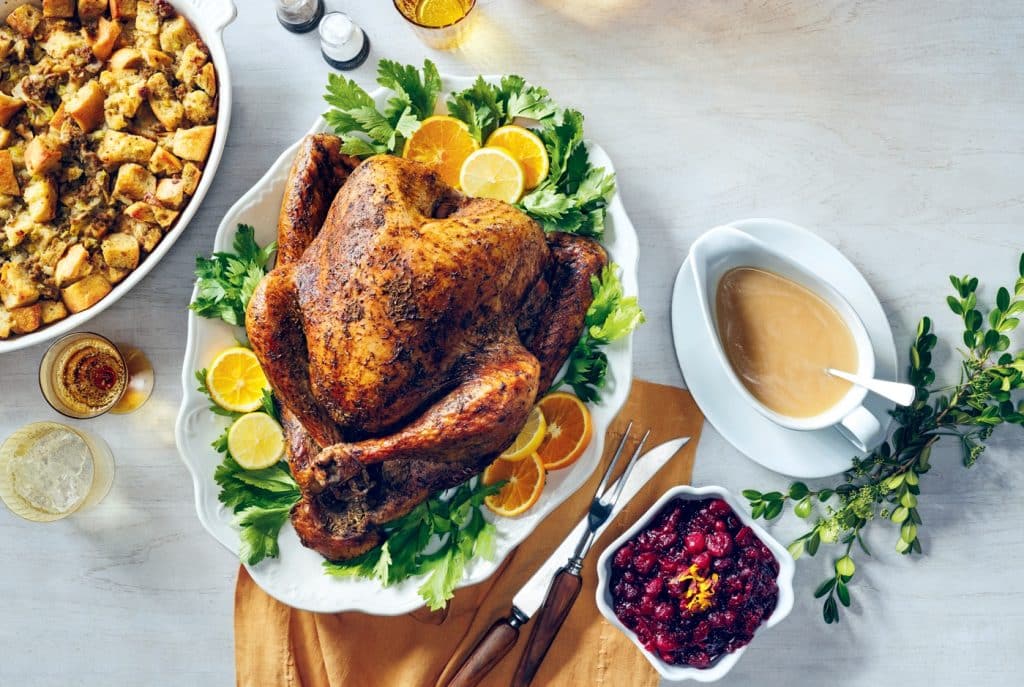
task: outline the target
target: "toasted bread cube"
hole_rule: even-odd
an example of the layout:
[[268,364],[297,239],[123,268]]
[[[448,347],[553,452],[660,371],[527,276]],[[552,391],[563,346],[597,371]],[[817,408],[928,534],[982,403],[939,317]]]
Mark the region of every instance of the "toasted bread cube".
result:
[[0,34],[0,60],[6,60],[14,46],[14,41],[13,37],[4,34]]
[[169,55],[160,50],[154,48],[142,47],[140,51],[147,67],[156,70],[170,70],[173,65],[173,58]]
[[171,153],[161,146],[157,146],[149,160],[148,169],[155,174],[170,175],[175,175],[182,171],[182,164],[180,160]]
[[145,65],[145,61],[140,50],[132,47],[126,47],[118,50],[111,55],[109,62],[109,68],[113,71],[138,70]]
[[187,45],[195,41],[197,37],[186,19],[183,16],[179,15],[171,19],[164,21],[160,29],[159,38],[161,50],[171,53],[178,52]]
[[67,309],[61,301],[39,301],[38,305],[40,305],[42,324],[50,324],[65,318],[68,314]]
[[216,115],[216,109],[210,96],[200,90],[188,92],[182,102],[184,109],[185,116],[194,124],[201,124],[212,121]]
[[26,3],[13,10],[8,16],[6,22],[10,27],[26,38],[31,38],[39,24],[43,19],[43,14],[40,9],[30,4]]
[[15,308],[10,310],[11,322],[11,331],[16,334],[26,334],[37,330],[42,324],[41,308],[38,302],[32,305]]
[[132,18],[136,17],[137,11],[137,0],[109,0],[111,17],[115,19],[126,18]]
[[179,210],[185,200],[184,187],[184,182],[180,179],[163,178],[159,182],[156,188],[155,197],[166,207]]
[[15,195],[20,195],[21,191],[14,171],[12,158],[9,150],[0,150],[0,194]]
[[33,304],[39,299],[39,288],[25,267],[20,263],[7,263],[0,267],[0,301],[8,310]]
[[173,141],[172,152],[180,158],[193,161],[202,161],[206,159],[212,144],[215,132],[215,125],[207,125],[194,127],[189,129],[179,129],[175,131]]
[[111,233],[102,241],[102,250],[104,259],[108,266],[119,269],[131,270],[138,266],[140,254],[138,241],[133,235],[126,233]]
[[24,190],[23,197],[28,209],[28,213],[32,220],[38,223],[48,222],[55,217],[58,197],[57,186],[50,177],[35,177],[28,184]]
[[97,154],[101,161],[107,164],[123,163],[127,162],[146,163],[157,146],[155,142],[141,136],[108,130],[104,134],[97,151]]
[[10,145],[12,138],[12,132],[6,128],[0,127],[0,149],[6,148]]
[[75,16],[75,8],[76,4],[75,0],[43,0],[42,4],[43,16],[49,18],[71,18]]
[[136,20],[135,27],[137,33],[145,34],[158,35],[160,28],[160,19],[153,2],[139,1],[136,6]]
[[62,299],[64,304],[71,313],[77,313],[85,310],[94,305],[108,294],[112,290],[112,285],[106,277],[98,273],[94,273],[61,290]]
[[122,215],[118,217],[117,226],[118,231],[128,233],[135,237],[139,243],[142,250],[147,253],[152,252],[162,239],[163,233],[159,227],[155,225],[136,220],[126,215]]
[[156,177],[145,168],[135,163],[126,163],[119,168],[113,191],[114,198],[130,203],[132,201],[143,200],[148,195],[152,195],[156,189]]
[[84,247],[79,244],[73,244],[57,263],[53,274],[54,281],[59,288],[75,282],[87,275],[89,271],[89,254]]
[[0,306],[0,340],[9,338],[11,334],[12,319],[9,312],[4,307]]
[[34,175],[40,176],[55,171],[60,165],[62,155],[59,140],[48,134],[42,134],[32,139],[25,148],[24,155],[24,163],[28,170]]
[[208,62],[200,71],[195,80],[196,85],[212,97],[216,96],[217,85],[215,69],[212,63]]
[[107,8],[108,0],[78,0],[78,12],[79,18],[83,21],[90,21],[99,18]]
[[114,47],[121,33],[121,23],[115,20],[110,20],[105,17],[100,17],[98,24],[96,33],[91,46],[93,54],[98,60],[107,60],[113,52]]
[[[0,92],[0,126],[5,126],[16,113],[21,110],[24,105],[23,101]],[[29,5],[22,5],[24,7]]]
[[146,86],[149,91],[148,103],[154,114],[167,131],[173,131],[180,126],[184,115],[184,109],[182,104],[176,100],[174,92],[166,78],[162,72],[156,72],[148,80]]
[[184,191],[186,195],[190,196],[194,195],[199,183],[202,174],[198,167],[190,162],[187,162],[183,168],[181,178],[184,184]]
[[169,227],[177,217],[179,213],[175,211],[159,206],[144,202],[135,202],[123,210],[126,215],[133,219],[150,224],[156,224],[163,228]]
[[86,37],[81,33],[57,28],[50,31],[45,40],[40,44],[44,51],[51,57],[58,61],[65,59],[74,52],[81,49],[88,44]]
[[179,82],[191,86],[200,72],[207,63],[208,57],[205,51],[201,48],[197,42],[192,42],[182,51],[179,57],[179,63],[175,75]]
[[90,132],[98,128],[104,122],[104,102],[107,95],[98,80],[92,79],[83,86],[67,101],[65,109],[68,115],[76,121],[83,131]]
[[49,124],[52,129],[60,129],[68,118],[64,102],[61,102],[51,119]]

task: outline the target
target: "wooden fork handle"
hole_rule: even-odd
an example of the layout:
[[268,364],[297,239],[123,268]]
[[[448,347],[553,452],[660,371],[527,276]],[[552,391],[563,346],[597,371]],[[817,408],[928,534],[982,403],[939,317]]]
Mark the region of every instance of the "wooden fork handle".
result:
[[448,684],[449,687],[473,687],[479,684],[495,665],[508,653],[518,640],[520,622],[514,616],[496,621],[479,641],[463,662],[454,676]]
[[529,687],[581,590],[582,580],[578,573],[562,568],[554,577],[543,605],[533,620],[533,625],[526,648],[521,658],[512,682],[512,687]]

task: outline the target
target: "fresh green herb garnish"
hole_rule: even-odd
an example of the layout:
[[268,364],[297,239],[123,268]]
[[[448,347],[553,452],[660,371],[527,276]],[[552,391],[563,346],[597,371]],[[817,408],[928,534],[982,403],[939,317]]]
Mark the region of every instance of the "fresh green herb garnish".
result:
[[239,223],[233,243],[234,253],[216,252],[209,259],[197,256],[195,273],[198,278],[198,290],[195,300],[188,306],[200,316],[214,319],[218,318],[234,326],[244,326],[246,307],[256,287],[266,272],[266,267],[276,248],[276,241],[262,248],[255,241],[253,227]]
[[814,517],[814,525],[790,544],[789,549],[794,558],[817,553],[822,543],[841,547],[842,555],[834,559],[830,576],[815,589],[815,598],[824,598],[823,617],[826,623],[839,622],[839,604],[847,608],[851,602],[849,584],[857,571],[852,552],[855,542],[865,555],[871,555],[861,536],[870,521],[887,520],[900,527],[895,549],[903,555],[923,552],[918,533],[923,521],[917,509],[921,475],[929,471],[932,448],[944,437],[951,437],[959,444],[964,467],[971,467],[985,450],[985,443],[1000,424],[1024,425],[1024,402],[1014,403],[1012,393],[1024,388],[1024,349],[1011,352],[1009,334],[1018,327],[1024,308],[1024,258],[1022,254],[1013,291],[1002,286],[997,292],[995,305],[985,318],[977,303],[978,278],[950,276],[955,293],[946,299],[951,310],[963,320],[963,334],[951,347],[963,342],[960,378],[954,385],[934,388],[935,372],[931,366],[932,352],[939,341],[927,316],[921,320],[909,352],[908,380],[918,389],[915,404],[893,411],[894,427],[885,442],[864,458],[855,458],[841,483],[815,490],[800,482],[791,483],[787,492],[744,490],[755,518],[771,519],[780,515],[789,501],[796,516],[806,520]]
[[477,142],[483,144],[497,128],[511,123],[519,117],[537,120],[543,120],[555,114],[558,109],[551,99],[546,89],[528,84],[519,75],[509,75],[502,78],[499,85],[490,84],[479,75],[471,87],[450,95],[447,101],[447,107],[450,115],[466,123]]
[[433,114],[441,87],[441,79],[436,67],[430,60],[425,60],[422,70],[388,60],[381,60],[378,65],[378,84],[392,91],[383,111],[378,110],[372,97],[354,81],[332,72],[328,78],[327,92],[323,98],[333,107],[323,116],[336,133],[344,137],[342,152],[360,157],[383,153],[394,153],[401,150],[406,139],[419,128],[420,122]]
[[[427,579],[417,590],[431,611],[443,608],[454,593],[454,589],[463,576],[466,563],[479,556],[491,561],[494,554],[496,527],[482,516],[482,508],[485,497],[500,490],[504,483],[485,485],[477,478],[458,486],[450,498],[444,498],[437,493],[401,518],[384,526],[388,538],[383,544],[355,559],[343,562],[324,561],[324,571],[333,576],[373,579],[386,588],[410,577],[427,574]],[[432,541],[435,534],[442,540],[439,547]]]
[[556,389],[565,383],[571,386],[578,397],[586,402],[596,401],[599,397],[598,391],[605,385],[608,363],[607,356],[602,348],[613,341],[623,338],[646,320],[635,296],[624,297],[622,284],[618,276],[618,266],[613,263],[604,268],[599,278],[591,277],[591,283],[594,299],[586,314],[584,332],[570,355],[566,375],[551,388]]

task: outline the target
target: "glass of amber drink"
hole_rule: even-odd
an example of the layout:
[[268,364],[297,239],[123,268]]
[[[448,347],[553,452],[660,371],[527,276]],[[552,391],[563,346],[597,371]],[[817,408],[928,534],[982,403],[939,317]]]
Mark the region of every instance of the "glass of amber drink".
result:
[[414,31],[424,44],[438,50],[449,50],[457,48],[468,34],[474,17],[473,11],[478,0],[394,0],[394,5],[399,12],[411,25]]
[[125,347],[121,350],[106,338],[94,333],[78,332],[63,337],[54,342],[44,355],[39,368],[39,384],[44,397],[53,408],[66,416],[77,419],[94,418],[107,412],[122,413],[131,412],[141,406],[151,394],[154,378],[152,367],[144,354],[136,349]]

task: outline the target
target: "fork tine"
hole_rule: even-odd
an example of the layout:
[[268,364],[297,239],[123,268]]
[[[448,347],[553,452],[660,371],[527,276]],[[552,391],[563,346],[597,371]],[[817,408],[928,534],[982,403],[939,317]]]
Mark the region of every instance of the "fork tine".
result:
[[634,423],[630,421],[627,426],[619,443],[611,461],[602,478],[602,479],[595,492],[595,498],[599,498],[605,489],[608,481],[619,459],[625,445],[630,435]]
[[641,439],[622,474],[613,491],[610,495],[605,494],[601,496],[601,502],[603,506],[610,507],[614,506],[630,474],[638,459],[641,455],[645,444],[650,434],[650,430],[647,430]]

